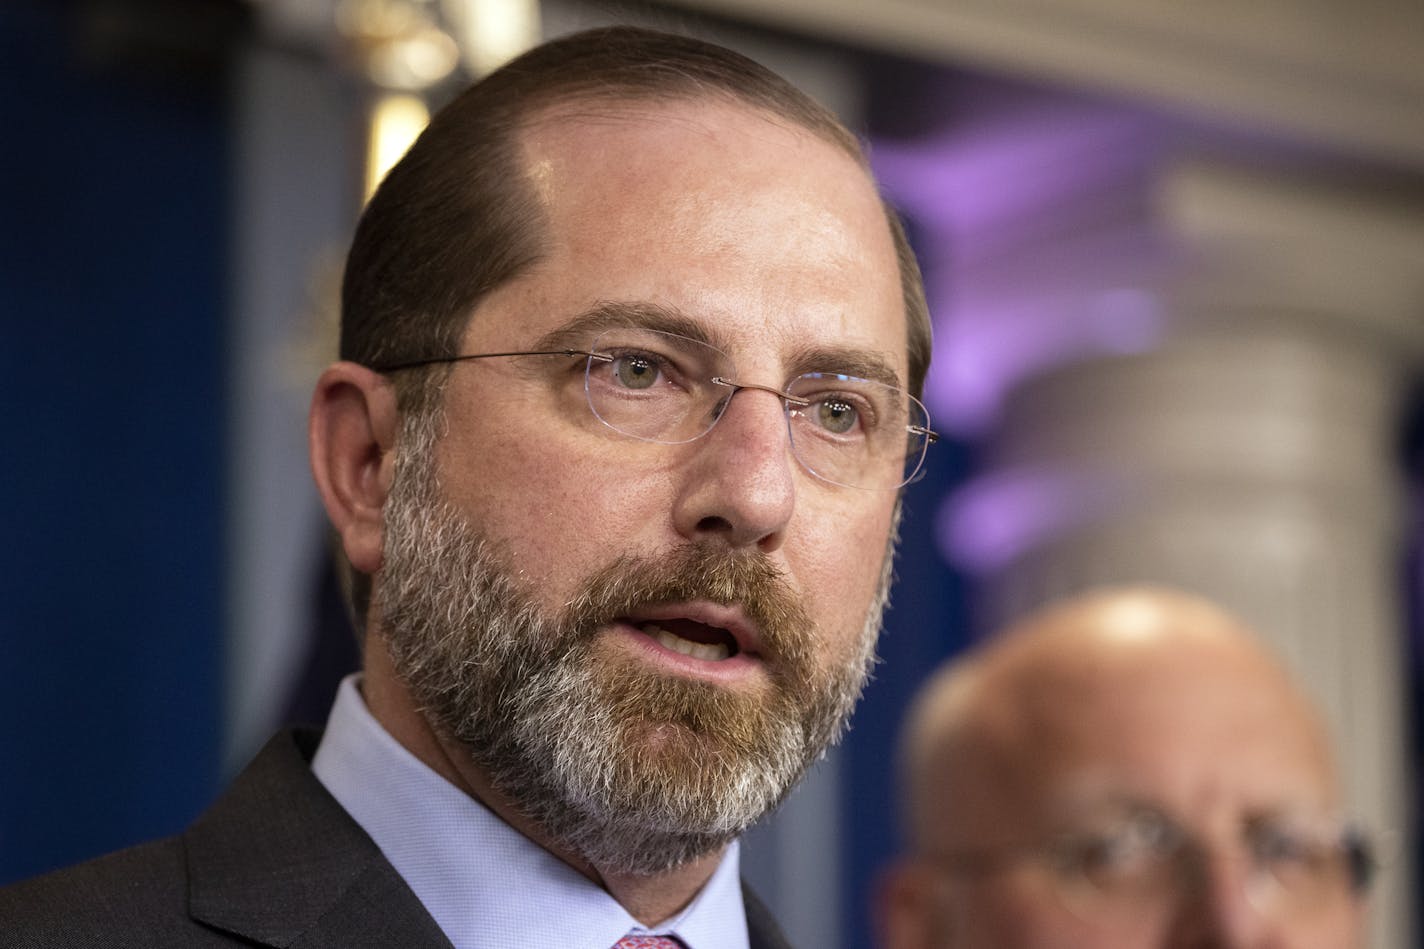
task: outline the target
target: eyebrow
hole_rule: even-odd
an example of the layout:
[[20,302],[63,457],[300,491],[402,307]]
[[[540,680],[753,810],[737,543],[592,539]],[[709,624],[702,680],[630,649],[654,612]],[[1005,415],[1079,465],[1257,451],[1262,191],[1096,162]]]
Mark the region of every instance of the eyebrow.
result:
[[833,373],[857,377],[881,383],[892,388],[904,388],[903,383],[890,362],[876,353],[848,347],[822,346],[809,346],[798,349],[792,359],[791,376],[797,376],[810,372]]
[[[591,344],[591,338],[608,329],[625,328],[647,329],[686,337],[726,351],[726,341],[704,322],[694,319],[675,307],[649,302],[604,301],[575,316],[538,339],[534,345],[540,350],[560,350]],[[788,377],[792,378],[810,372],[832,373],[863,378],[897,388],[903,388],[903,383],[891,362],[876,353],[851,347],[809,345],[796,348],[791,358]]]
[[1165,817],[1170,816],[1162,802],[1129,791],[1110,791],[1105,793],[1084,796],[1074,795],[1053,802],[1049,810],[1052,821],[1067,824],[1109,816],[1117,816],[1125,813],[1149,811]]
[[721,348],[703,324],[687,316],[675,308],[648,302],[624,302],[604,301],[577,315],[539,338],[534,345],[541,349],[565,349],[574,344],[587,345],[591,343],[590,337],[609,329],[622,328],[646,329],[678,335]]

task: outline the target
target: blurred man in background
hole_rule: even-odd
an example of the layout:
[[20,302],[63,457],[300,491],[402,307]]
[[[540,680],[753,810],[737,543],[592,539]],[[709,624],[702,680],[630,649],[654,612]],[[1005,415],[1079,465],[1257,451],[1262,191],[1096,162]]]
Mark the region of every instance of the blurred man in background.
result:
[[1312,704],[1239,622],[1202,600],[1162,589],[1121,589],[1090,594],[1037,614],[938,673],[921,693],[910,716],[901,751],[908,854],[885,878],[877,910],[886,949],[1152,949],[1211,947],[1291,949],[1349,949],[1362,941],[1364,891],[1373,865],[1363,841],[1344,820],[1328,739]]

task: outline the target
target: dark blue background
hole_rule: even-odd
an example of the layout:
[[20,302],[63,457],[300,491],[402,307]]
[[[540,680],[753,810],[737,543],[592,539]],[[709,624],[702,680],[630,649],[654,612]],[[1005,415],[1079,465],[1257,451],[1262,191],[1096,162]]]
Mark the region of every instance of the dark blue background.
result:
[[78,5],[7,2],[0,9],[0,108],[6,138],[0,150],[0,320],[0,520],[0,882],[179,828],[207,802],[216,788],[221,727],[224,269],[228,228],[226,107],[221,73],[176,52],[138,62],[81,28]]

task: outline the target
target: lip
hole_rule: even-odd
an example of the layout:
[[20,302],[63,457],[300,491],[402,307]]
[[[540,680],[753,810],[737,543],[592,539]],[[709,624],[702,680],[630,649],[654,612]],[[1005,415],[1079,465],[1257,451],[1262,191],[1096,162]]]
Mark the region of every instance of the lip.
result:
[[[738,607],[701,602],[656,605],[616,619],[607,627],[616,639],[642,659],[673,673],[731,686],[744,683],[750,678],[766,673],[759,631]],[[687,620],[728,630],[737,645],[738,653],[721,660],[698,659],[669,649],[640,629],[644,624],[675,619]]]
[[759,630],[755,624],[748,619],[740,607],[701,601],[684,603],[660,604],[620,618],[616,622],[636,627],[642,624],[664,620],[685,619],[704,625],[724,629],[733,637],[738,649],[738,656],[744,655],[754,658],[761,658],[761,639]]

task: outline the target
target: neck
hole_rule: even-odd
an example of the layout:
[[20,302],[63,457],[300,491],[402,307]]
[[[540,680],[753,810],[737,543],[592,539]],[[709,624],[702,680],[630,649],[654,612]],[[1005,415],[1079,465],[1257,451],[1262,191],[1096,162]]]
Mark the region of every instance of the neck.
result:
[[404,682],[395,674],[381,636],[371,632],[367,637],[362,692],[371,714],[401,745],[452,784],[474,798],[516,830],[606,890],[641,924],[652,927],[675,915],[688,904],[709,879],[722,858],[724,848],[665,872],[649,876],[618,873],[596,865],[558,844],[521,812],[517,802],[498,792],[458,742],[437,732],[418,708]]

